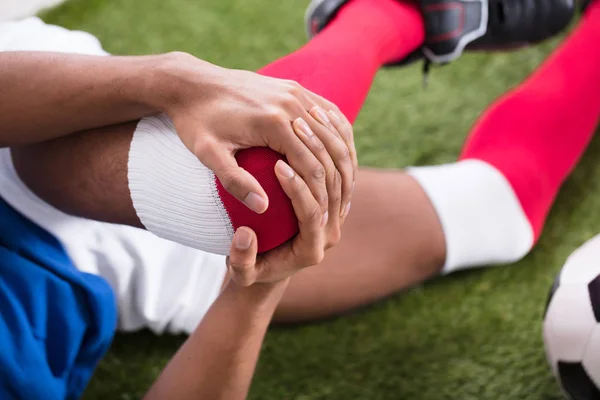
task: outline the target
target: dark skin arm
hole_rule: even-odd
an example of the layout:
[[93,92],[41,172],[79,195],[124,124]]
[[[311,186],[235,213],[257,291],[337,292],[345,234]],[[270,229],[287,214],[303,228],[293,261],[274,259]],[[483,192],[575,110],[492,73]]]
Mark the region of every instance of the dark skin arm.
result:
[[241,400],[246,398],[265,334],[275,309],[287,285],[288,279],[282,282],[263,284],[256,284],[249,287],[241,287],[231,281],[208,312],[196,330],[176,353],[144,398],[145,400],[164,399],[190,400],[203,399]]
[[[39,143],[98,127],[135,120],[161,111],[171,118],[183,143],[204,165],[213,170],[228,191],[254,211],[262,214],[268,206],[268,198],[255,178],[237,165],[234,155],[237,150],[258,146],[268,147],[287,156],[291,164],[307,182],[317,197],[323,211],[327,208],[327,190],[320,179],[309,179],[319,167],[318,161],[292,130],[291,122],[300,118],[313,127],[319,124],[307,111],[317,105],[343,116],[332,103],[290,81],[272,78],[246,71],[221,68],[184,53],[171,53],[153,56],[123,57],[90,56],[44,52],[0,52],[0,112],[0,147],[12,147]],[[349,201],[356,159],[351,131],[344,137],[346,152],[331,152],[344,181],[342,199],[345,205]],[[250,198],[261,200],[244,202]]]
[[158,111],[158,102],[154,99],[152,77],[158,74],[158,65],[164,62],[164,56],[130,57],[106,57],[34,52],[0,52],[0,86],[3,100],[0,104],[0,147],[37,143],[86,129],[137,119]]

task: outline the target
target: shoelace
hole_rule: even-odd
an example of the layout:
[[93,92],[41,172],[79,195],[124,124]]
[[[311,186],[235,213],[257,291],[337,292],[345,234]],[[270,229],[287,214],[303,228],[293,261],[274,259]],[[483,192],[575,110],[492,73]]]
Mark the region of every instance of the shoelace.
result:
[[432,63],[429,59],[425,57],[422,70],[423,75],[423,79],[422,83],[423,89],[427,89],[428,85],[430,72]]

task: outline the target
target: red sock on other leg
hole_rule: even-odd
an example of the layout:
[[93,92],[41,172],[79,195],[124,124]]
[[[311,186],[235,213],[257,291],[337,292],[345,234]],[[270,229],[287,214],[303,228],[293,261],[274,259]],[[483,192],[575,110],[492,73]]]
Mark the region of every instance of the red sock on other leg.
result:
[[428,194],[438,214],[445,233],[447,249],[446,272],[469,267],[516,261],[528,253],[539,237],[548,214],[560,187],[585,150],[593,135],[600,116],[600,53],[597,46],[600,36],[600,2],[593,2],[573,34],[521,85],[504,96],[488,109],[473,129],[464,147],[458,163],[434,167],[416,168],[410,171]]
[[485,161],[501,171],[510,183],[534,231],[535,240],[539,237],[549,210],[562,184],[579,160],[594,134],[600,115],[600,53],[597,48],[600,37],[600,1],[591,4],[577,29],[555,53],[525,82],[490,108],[473,130],[459,159],[477,159]]

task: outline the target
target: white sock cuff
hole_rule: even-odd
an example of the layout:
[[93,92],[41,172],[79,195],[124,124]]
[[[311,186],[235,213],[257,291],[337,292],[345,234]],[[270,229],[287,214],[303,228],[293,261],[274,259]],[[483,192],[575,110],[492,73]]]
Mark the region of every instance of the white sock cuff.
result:
[[185,146],[180,140],[169,117],[162,114],[142,119],[138,124],[131,143],[128,164],[128,176],[130,193],[134,208],[143,225],[150,231],[160,237],[194,248],[212,253],[228,255],[234,232],[230,219],[219,197],[213,172],[202,164]]
[[494,167],[484,161],[471,159],[438,166],[409,168],[408,173],[418,181],[428,196],[438,215],[446,240],[446,261],[442,273],[449,273],[457,270],[489,265],[515,262],[527,254],[534,244],[533,230],[508,180]]

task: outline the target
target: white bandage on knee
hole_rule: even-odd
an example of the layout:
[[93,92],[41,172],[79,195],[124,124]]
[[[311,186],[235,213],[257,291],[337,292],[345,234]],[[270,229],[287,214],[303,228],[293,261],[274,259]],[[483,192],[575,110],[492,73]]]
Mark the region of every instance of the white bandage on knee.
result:
[[228,255],[234,231],[231,221],[218,194],[214,173],[202,164],[185,146],[179,138],[169,117],[163,114],[142,119],[138,124],[131,143],[128,165],[128,176],[131,198],[138,217],[146,228],[158,236],[201,250],[213,253]]
[[466,160],[455,163],[428,167],[412,167],[407,172],[418,181],[428,196],[438,215],[446,240],[446,261],[442,273],[449,273],[457,270],[489,265],[515,262],[527,254],[534,244],[533,230],[510,183],[496,168],[485,162],[478,160]]

